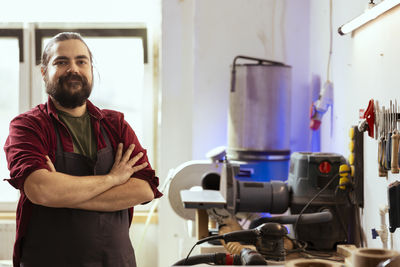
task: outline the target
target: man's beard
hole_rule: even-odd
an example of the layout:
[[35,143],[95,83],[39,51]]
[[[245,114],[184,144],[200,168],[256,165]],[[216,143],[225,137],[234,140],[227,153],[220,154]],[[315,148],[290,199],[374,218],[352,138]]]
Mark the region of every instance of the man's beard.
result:
[[[76,74],[69,73],[66,75],[61,76],[54,82],[50,81],[46,76],[45,82],[46,88],[46,92],[56,100],[62,107],[69,108],[75,108],[84,104],[89,97],[91,93],[92,89],[92,84],[89,84],[88,80],[83,76]],[[70,87],[77,86],[80,82],[80,90],[75,90],[65,87]],[[71,81],[72,78],[76,81]]]

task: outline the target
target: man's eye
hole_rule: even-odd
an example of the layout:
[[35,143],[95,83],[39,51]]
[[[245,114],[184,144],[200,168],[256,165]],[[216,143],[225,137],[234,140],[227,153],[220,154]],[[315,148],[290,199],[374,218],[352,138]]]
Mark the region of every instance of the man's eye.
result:
[[86,61],[81,60],[83,61],[78,61],[78,64],[82,65],[87,64]]
[[54,64],[58,65],[64,65],[68,64],[64,61],[59,61]]

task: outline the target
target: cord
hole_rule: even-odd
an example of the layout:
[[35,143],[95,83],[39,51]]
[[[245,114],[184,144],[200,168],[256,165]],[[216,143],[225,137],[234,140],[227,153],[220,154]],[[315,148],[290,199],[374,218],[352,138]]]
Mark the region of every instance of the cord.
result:
[[[339,191],[339,185],[338,185],[335,190],[334,196],[336,212],[338,214],[338,218],[343,231],[346,237],[345,243],[346,242],[347,244],[348,238],[348,233],[345,226],[343,219],[341,212],[340,214],[339,205],[337,200],[337,196]],[[351,183],[343,183],[345,184],[340,184],[342,185],[346,185]]]
[[317,259],[321,259],[333,261],[338,262],[342,262],[344,261],[343,257],[339,256],[334,252],[331,253],[327,252],[326,253],[306,250],[308,245],[307,242],[302,241],[297,239],[293,239],[288,236],[287,237],[296,247],[296,248],[289,250],[286,251],[286,256],[292,253],[298,253],[302,254],[304,258]]
[[306,242],[297,239],[293,239],[288,236],[285,237],[290,240],[293,244],[293,245],[297,247],[298,248],[295,248],[288,250],[285,251],[285,256],[289,255],[288,254],[301,252],[305,252],[308,245]]
[[[225,253],[204,253],[206,254],[202,254],[191,256],[187,259],[189,260],[184,259],[180,260],[172,265],[173,266],[182,266],[203,264],[212,265],[212,266],[217,265],[242,265],[242,257],[238,255],[234,255]],[[248,256],[246,259],[249,258]]]
[[[354,214],[355,212],[355,225],[357,225],[359,234],[360,246],[362,247],[366,247],[365,236],[364,238],[363,229],[360,220],[360,215],[359,206],[354,199],[355,198],[352,198],[349,191],[347,191],[347,194],[346,194],[348,202],[349,202],[351,206],[352,204],[355,209]],[[342,185],[349,186],[354,190],[354,183],[352,182],[346,182],[348,183],[341,184],[338,186]],[[337,192],[336,193],[337,188],[336,187],[335,194],[335,205],[339,216],[341,216],[339,212],[338,207],[336,204],[337,198],[336,200],[336,196]],[[342,228],[343,226],[342,220],[341,218]]]
[[333,28],[332,21],[332,0],[330,0],[329,2],[329,6],[330,22],[329,20],[330,28],[330,43],[328,59],[327,70],[327,80],[329,83],[330,79],[330,68],[332,52],[332,45],[333,41],[332,40],[333,33],[332,26]]
[[186,258],[185,257],[184,265],[187,265],[187,261],[188,261],[190,255],[195,247],[196,247],[197,243],[196,242],[189,252]]
[[296,220],[294,227],[294,232],[296,233],[298,223],[299,223],[301,217],[305,211],[309,206],[322,192],[326,190],[329,186],[339,175],[340,174],[336,174],[336,175],[332,177],[324,187],[316,194],[314,196],[303,208],[299,214],[298,218]]

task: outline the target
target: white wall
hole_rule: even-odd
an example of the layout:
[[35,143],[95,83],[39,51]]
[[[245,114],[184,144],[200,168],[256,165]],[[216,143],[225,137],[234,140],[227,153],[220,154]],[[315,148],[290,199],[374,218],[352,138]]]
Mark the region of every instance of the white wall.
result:
[[129,231],[130,236],[135,252],[137,266],[142,267],[152,267],[157,266],[157,255],[158,251],[157,236],[157,225],[153,223],[147,225],[143,223],[133,223],[130,228],[130,233]]
[[[322,133],[322,150],[338,152],[347,157],[349,153],[347,145],[349,141],[348,132],[351,125],[358,125],[358,119],[359,109],[366,109],[370,99],[379,100],[380,104],[387,107],[390,100],[398,99],[399,77],[398,70],[400,38],[398,31],[400,24],[400,6],[357,31],[352,35],[341,36],[336,32],[339,26],[362,13],[366,7],[367,1],[361,0],[353,1],[335,0],[333,6],[334,20],[334,36],[331,79],[334,83],[333,135],[330,134],[330,115],[324,118]],[[399,179],[398,175],[389,174],[387,178],[378,177],[377,150],[377,141],[369,137],[364,133],[364,158],[365,206],[363,218],[363,227],[368,239],[368,247],[383,247],[380,239],[373,240],[371,236],[371,228],[380,229],[379,208],[387,204],[387,187],[389,183]],[[310,25],[310,73],[320,74],[323,80],[327,78],[325,73],[328,51],[328,41],[327,29],[329,29],[327,14],[328,6],[328,1],[312,0],[310,5],[312,21]],[[399,231],[397,230],[394,236],[394,248],[398,250],[400,246]]]
[[[181,1],[175,0],[163,2],[162,75],[162,117],[160,137],[160,178],[165,179],[169,170],[188,160],[203,159],[206,152],[214,147],[226,144],[226,133],[230,67],[234,56],[240,54],[282,61],[292,66],[292,116],[291,147],[292,151],[310,150],[309,108],[319,89],[315,82],[319,79],[322,85],[326,80],[329,46],[329,0],[277,1],[269,0],[251,1],[241,0],[201,1],[189,0]],[[333,5],[333,48],[330,79],[334,84],[334,107],[324,115],[321,130],[321,150],[325,152],[336,152],[348,157],[348,132],[351,126],[358,124],[359,109],[365,109],[370,98],[378,99],[385,106],[398,95],[398,68],[396,63],[400,61],[400,37],[397,33],[400,23],[399,8],[352,35],[340,36],[337,32],[338,27],[363,12],[368,2],[364,0],[334,0]],[[386,189],[388,184],[399,178],[389,173],[388,179],[378,177],[377,154],[377,141],[365,136],[364,155],[365,207],[362,220],[369,247],[381,247],[380,239],[371,240],[371,228],[380,228],[379,207],[387,203]],[[184,221],[173,212],[165,195],[159,208],[160,222],[159,266],[167,266],[186,255],[194,240],[187,237]],[[395,250],[400,248],[398,230],[395,234]]]
[[[213,148],[227,143],[227,119],[230,79],[230,66],[235,56],[240,54],[280,61],[292,66],[292,121],[292,150],[306,150],[308,145],[308,117],[310,102],[308,79],[309,37],[308,29],[309,19],[308,1],[247,0],[223,0],[217,1],[207,0],[163,1],[162,24],[162,78],[161,82],[162,100],[162,117],[160,127],[160,168],[158,172],[162,180],[166,179],[168,170],[192,159],[205,159],[205,153]],[[168,266],[185,256],[195,240],[188,237],[185,221],[176,215],[170,207],[167,195],[160,200],[159,215],[159,266]]]

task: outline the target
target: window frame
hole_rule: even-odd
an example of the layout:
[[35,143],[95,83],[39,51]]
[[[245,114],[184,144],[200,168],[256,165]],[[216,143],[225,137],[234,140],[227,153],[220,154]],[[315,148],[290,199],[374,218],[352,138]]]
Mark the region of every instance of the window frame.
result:
[[43,48],[42,43],[43,39],[47,37],[52,37],[60,32],[78,32],[85,37],[138,37],[142,39],[143,46],[144,60],[144,64],[148,64],[147,28],[143,27],[144,28],[77,28],[79,27],[71,28],[59,28],[39,28],[35,29],[35,59],[36,65],[40,65],[41,61],[41,56]]
[[24,43],[23,45],[24,36],[23,29],[1,28],[0,29],[0,38],[14,37],[18,39],[19,49],[19,63],[24,62]]

